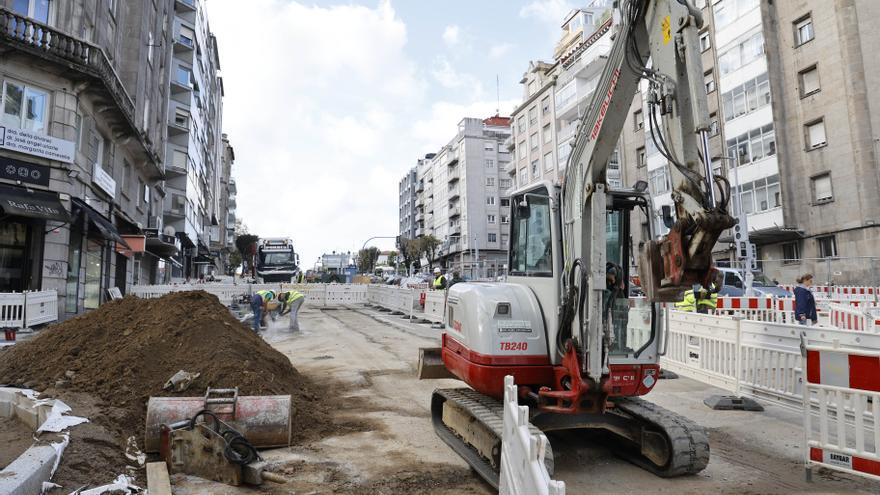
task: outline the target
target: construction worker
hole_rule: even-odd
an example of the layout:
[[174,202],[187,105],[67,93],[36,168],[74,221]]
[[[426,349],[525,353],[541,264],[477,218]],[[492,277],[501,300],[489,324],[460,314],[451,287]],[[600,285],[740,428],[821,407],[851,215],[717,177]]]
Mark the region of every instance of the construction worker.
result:
[[304,283],[304,278],[305,280],[304,273],[301,271],[299,271],[296,278],[296,283],[300,284]]
[[457,270],[456,270],[452,272],[452,278],[448,282],[447,288],[449,288],[456,284],[464,281]]
[[305,300],[304,294],[295,290],[290,290],[290,291],[280,293],[278,299],[281,305],[279,312],[279,316],[283,316],[288,313],[290,313],[290,317],[289,328],[295,331],[299,331],[298,318],[298,311]]
[[268,303],[276,298],[274,291],[268,290],[260,290],[252,295],[251,301],[251,305],[254,316],[253,321],[253,328],[255,332],[259,332],[260,328],[267,326],[264,320],[268,310]]
[[689,290],[684,293],[684,297],[682,301],[675,303],[675,308],[680,311],[695,312],[706,314],[711,310],[715,310],[717,306],[717,290],[706,289],[699,285],[695,285],[694,288]]
[[438,267],[434,269],[434,279],[431,287],[435,290],[443,290],[447,288],[447,282],[445,278],[442,273],[441,269]]

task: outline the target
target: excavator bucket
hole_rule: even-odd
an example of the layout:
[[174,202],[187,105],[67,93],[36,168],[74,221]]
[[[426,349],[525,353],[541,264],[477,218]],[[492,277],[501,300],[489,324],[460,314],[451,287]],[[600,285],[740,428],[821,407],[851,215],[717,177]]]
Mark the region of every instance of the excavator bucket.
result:
[[447,378],[454,379],[458,378],[447,369],[442,359],[442,348],[419,348],[418,379],[442,379]]
[[710,255],[702,255],[698,258],[688,257],[683,236],[678,225],[672,228],[668,234],[657,241],[649,241],[644,244],[639,255],[639,273],[642,289],[648,300],[655,302],[676,302],[681,300],[683,293],[697,284],[707,288],[714,286],[720,287],[720,283],[716,279],[719,272],[715,269]]

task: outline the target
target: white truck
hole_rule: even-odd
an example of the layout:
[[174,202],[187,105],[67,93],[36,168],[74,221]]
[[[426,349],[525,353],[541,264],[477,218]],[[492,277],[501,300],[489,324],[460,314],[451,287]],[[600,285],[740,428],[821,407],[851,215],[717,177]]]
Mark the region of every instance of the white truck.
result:
[[261,238],[258,243],[257,250],[257,280],[263,283],[280,282],[294,282],[299,271],[299,255],[294,251],[292,240],[288,238]]

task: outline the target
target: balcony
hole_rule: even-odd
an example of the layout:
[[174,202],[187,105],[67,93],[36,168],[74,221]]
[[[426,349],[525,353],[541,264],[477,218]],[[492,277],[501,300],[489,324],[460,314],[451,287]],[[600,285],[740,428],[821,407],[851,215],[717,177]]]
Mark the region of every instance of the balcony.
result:
[[418,237],[425,235],[425,230],[427,229],[421,228],[417,228],[415,231],[415,236]]
[[195,44],[193,40],[185,36],[178,34],[173,40],[173,49],[175,54],[185,54],[193,51],[195,47]]
[[415,220],[418,222],[423,221],[425,217],[425,213],[422,211],[417,211],[415,215]]
[[196,10],[195,0],[175,0],[175,8],[180,8],[180,11],[185,12],[195,12]]
[[456,206],[457,207],[450,207],[449,210],[449,217],[450,219],[458,217],[462,216],[461,215],[461,208]]
[[[460,225],[458,225],[450,227],[450,236],[460,236],[462,231]],[[455,243],[457,244],[457,240]]]
[[420,193],[424,191],[424,183],[422,182],[420,182],[416,188],[416,193]]
[[[162,164],[157,154],[136,122],[134,102],[127,92],[112,63],[100,47],[62,32],[42,23],[0,7],[0,41],[7,61],[12,50],[29,57],[51,63],[59,75],[72,79],[79,79],[81,86],[88,89],[82,92],[95,100],[94,106],[108,108],[101,114],[111,128],[118,129],[116,133],[121,134],[120,139],[125,136],[133,136],[138,146],[134,148],[140,159],[146,162],[149,178],[159,179],[163,178]],[[32,60],[27,60],[29,66],[39,66]],[[84,77],[72,76],[74,72]],[[85,82],[97,82],[90,85]]]
[[448,190],[448,198],[450,201],[456,199],[460,198],[460,191],[458,187],[453,187]]
[[453,183],[459,180],[460,178],[460,168],[458,167],[453,167],[455,168],[450,168],[447,175],[448,175],[448,183]]

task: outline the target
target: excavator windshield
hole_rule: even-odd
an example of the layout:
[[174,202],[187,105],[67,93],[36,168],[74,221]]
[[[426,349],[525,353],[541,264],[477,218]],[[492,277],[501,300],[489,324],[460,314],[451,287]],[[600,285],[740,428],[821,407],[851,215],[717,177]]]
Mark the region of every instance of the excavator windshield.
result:
[[551,232],[551,218],[550,199],[544,188],[532,193],[517,197],[521,204],[515,204],[514,218],[511,228],[510,275],[536,277],[553,277],[552,253],[553,243]]

